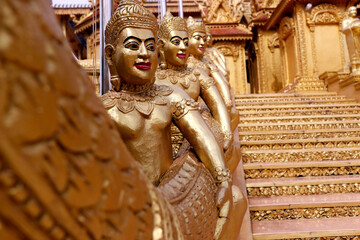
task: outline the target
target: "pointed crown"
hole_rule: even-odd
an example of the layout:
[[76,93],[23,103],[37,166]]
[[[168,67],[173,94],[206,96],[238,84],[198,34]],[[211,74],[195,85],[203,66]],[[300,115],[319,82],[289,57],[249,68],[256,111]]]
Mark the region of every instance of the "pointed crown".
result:
[[161,39],[168,39],[170,36],[170,32],[174,30],[181,31],[188,31],[187,26],[185,20],[179,17],[174,17],[170,12],[166,12],[162,21],[160,25],[158,36]]
[[154,15],[142,6],[137,3],[133,0],[122,0],[119,4],[113,15],[111,17],[106,27],[105,32],[105,40],[106,44],[116,44],[117,38],[121,31],[125,28],[131,27],[135,28],[148,29],[152,31],[156,38],[157,30],[158,26],[157,21]]
[[189,36],[190,37],[192,36],[194,32],[201,32],[206,33],[205,25],[201,22],[196,22],[190,15],[187,20],[187,24]]

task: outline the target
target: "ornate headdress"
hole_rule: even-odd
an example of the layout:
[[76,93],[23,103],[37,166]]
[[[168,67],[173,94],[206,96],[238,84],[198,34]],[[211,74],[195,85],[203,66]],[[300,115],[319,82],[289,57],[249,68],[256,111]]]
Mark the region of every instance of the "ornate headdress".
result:
[[205,25],[201,22],[196,22],[190,15],[187,20],[187,24],[189,36],[192,36],[194,32],[201,32],[206,33]]
[[169,38],[170,34],[170,32],[174,30],[181,31],[186,31],[187,33],[188,29],[185,20],[179,17],[174,17],[170,12],[166,12],[162,21],[160,25],[158,36],[160,38],[166,39]]
[[105,40],[106,44],[113,43],[113,45],[116,41],[118,36],[123,29],[129,27],[148,29],[152,31],[156,37],[157,31],[157,25],[158,27],[157,21],[154,15],[142,6],[137,3],[133,0],[124,0],[119,3],[118,7],[110,19],[106,27],[105,32]]

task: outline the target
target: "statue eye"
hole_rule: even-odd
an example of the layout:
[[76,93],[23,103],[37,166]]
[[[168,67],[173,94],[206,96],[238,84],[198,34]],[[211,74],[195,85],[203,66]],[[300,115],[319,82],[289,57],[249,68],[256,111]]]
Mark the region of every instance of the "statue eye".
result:
[[136,42],[129,42],[131,43],[127,43],[125,46],[125,48],[127,48],[131,50],[138,50],[139,48],[139,44]]
[[180,44],[180,40],[178,39],[174,39],[176,40],[172,40],[171,43],[177,46]]
[[195,40],[200,40],[200,36],[196,35],[198,36],[194,36]]
[[155,51],[155,47],[153,43],[151,43],[146,46],[147,50],[151,51]]
[[187,48],[189,45],[188,40],[185,40],[184,43],[184,44]]

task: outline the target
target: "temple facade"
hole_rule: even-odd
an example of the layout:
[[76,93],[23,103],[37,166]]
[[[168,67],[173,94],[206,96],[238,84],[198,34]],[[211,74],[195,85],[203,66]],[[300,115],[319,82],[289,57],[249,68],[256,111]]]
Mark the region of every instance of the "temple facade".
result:
[[[183,4],[184,18],[191,16],[197,21],[202,21],[213,37],[213,44],[225,57],[229,73],[228,80],[235,94],[236,108],[239,112],[238,137],[241,148],[241,158],[239,170],[234,174],[233,180],[246,195],[248,206],[238,239],[245,240],[259,239],[350,240],[359,238],[360,164],[360,70],[360,27],[357,10],[360,1],[320,0],[224,0],[202,1],[185,0]],[[72,6],[55,4],[54,0],[53,6],[79,64],[84,66],[99,95],[99,6],[94,4]],[[140,3],[151,11],[160,22],[158,1],[145,0]],[[178,15],[178,1],[169,0],[166,7],[174,16]]]

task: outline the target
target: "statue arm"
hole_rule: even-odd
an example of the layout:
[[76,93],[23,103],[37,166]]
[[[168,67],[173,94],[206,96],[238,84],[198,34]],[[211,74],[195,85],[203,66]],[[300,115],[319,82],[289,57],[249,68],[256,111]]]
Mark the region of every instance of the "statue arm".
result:
[[227,108],[230,109],[232,106],[232,102],[230,90],[229,85],[225,77],[221,72],[217,71],[211,71],[211,78],[212,76],[216,83],[216,86],[218,89],[224,101]]
[[202,73],[199,77],[201,88],[201,96],[204,100],[206,104],[209,108],[212,114],[216,121],[220,123],[224,137],[225,142],[223,147],[225,151],[231,146],[233,139],[230,117],[222,97],[217,88],[213,79],[204,73]]
[[217,177],[217,173],[215,169],[227,169],[223,152],[215,138],[213,134],[204,121],[199,111],[199,104],[192,99],[181,89],[175,86],[171,86],[174,90],[170,96],[173,118],[174,122],[191,145],[195,150],[200,159],[209,170],[214,178],[215,180]]
[[224,155],[211,131],[207,126],[200,114],[198,103],[192,99],[181,89],[175,86],[173,86],[174,91],[170,97],[174,122],[194,149],[200,159],[212,175],[218,187],[216,197],[216,203],[219,216],[217,222],[214,239],[219,239],[224,232],[228,223],[229,216],[232,210],[233,205],[232,194],[232,176],[226,165]]

